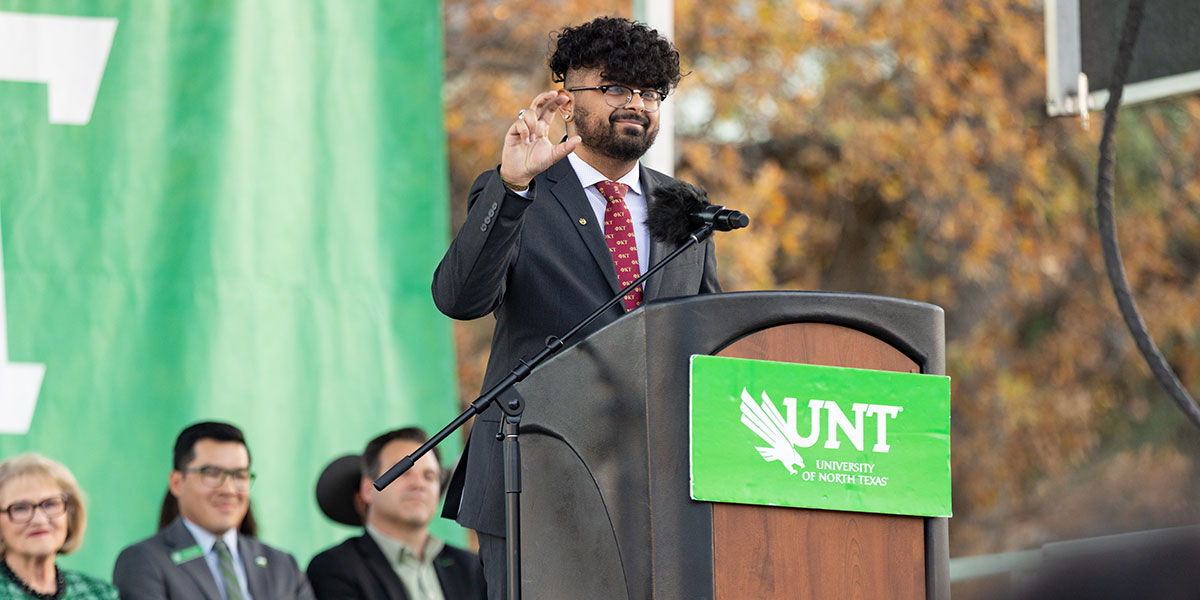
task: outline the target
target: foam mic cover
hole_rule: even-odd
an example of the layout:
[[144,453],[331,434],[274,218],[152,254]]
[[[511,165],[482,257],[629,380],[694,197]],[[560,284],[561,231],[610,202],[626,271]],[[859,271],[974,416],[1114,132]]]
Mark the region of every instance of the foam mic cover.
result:
[[699,213],[710,204],[707,198],[707,192],[703,189],[680,180],[673,180],[652,190],[652,201],[649,205],[646,223],[650,235],[660,242],[678,246],[683,244],[692,232],[694,225],[692,216]]

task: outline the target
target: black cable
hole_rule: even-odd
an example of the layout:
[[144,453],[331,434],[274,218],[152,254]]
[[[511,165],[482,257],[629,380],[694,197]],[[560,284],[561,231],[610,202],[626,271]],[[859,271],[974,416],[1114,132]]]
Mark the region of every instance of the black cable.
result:
[[[1113,143],[1117,122],[1117,114],[1124,86],[1132,61],[1132,57],[1144,11],[1145,0],[1130,0],[1113,72],[1113,83],[1105,110],[1105,122],[1102,135],[1098,168],[1097,216],[1107,273],[1122,316],[1138,347],[1158,382],[1162,385],[1193,424],[1200,428],[1200,409],[1184,387],[1159,350],[1148,332],[1129,287],[1116,235],[1113,202],[1113,188],[1115,159]],[[1085,104],[1081,110],[1088,110]]]

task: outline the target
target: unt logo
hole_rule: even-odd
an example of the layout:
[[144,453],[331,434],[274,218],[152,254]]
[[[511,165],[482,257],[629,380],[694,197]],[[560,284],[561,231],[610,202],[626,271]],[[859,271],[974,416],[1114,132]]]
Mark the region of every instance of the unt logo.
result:
[[801,437],[797,425],[797,399],[783,398],[786,416],[780,412],[765,391],[761,394],[761,403],[757,404],[744,387],[741,396],[741,422],[769,445],[756,448],[766,462],[778,460],[791,474],[796,474],[795,465],[805,469],[804,461],[795,448],[809,448],[817,443],[822,433],[822,411],[826,417],[824,448],[840,449],[839,431],[859,452],[863,450],[867,426],[873,424],[876,436],[871,452],[888,453],[891,447],[887,441],[887,419],[895,419],[902,410],[901,406],[855,403],[850,407],[855,420],[852,424],[845,412],[832,400],[809,399],[810,421],[808,435]]

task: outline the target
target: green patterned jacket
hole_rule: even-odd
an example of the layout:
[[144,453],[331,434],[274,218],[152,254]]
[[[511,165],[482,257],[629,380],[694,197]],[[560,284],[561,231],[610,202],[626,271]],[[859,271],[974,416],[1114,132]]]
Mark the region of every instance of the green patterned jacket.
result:
[[[60,596],[61,600],[118,600],[118,593],[115,587],[104,581],[78,572],[62,570],[66,591]],[[0,574],[0,600],[27,600],[35,597],[24,592],[17,583]]]

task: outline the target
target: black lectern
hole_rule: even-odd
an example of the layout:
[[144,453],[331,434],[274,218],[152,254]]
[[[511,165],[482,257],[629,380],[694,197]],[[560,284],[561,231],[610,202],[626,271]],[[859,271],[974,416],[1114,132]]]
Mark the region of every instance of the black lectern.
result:
[[947,519],[697,502],[689,498],[688,409],[689,356],[703,354],[944,375],[944,315],[939,306],[854,293],[750,292],[702,296],[652,303],[603,329],[542,365],[516,388],[527,401],[522,424],[522,592],[526,598],[680,599],[813,598],[877,597],[945,599],[949,597]]

